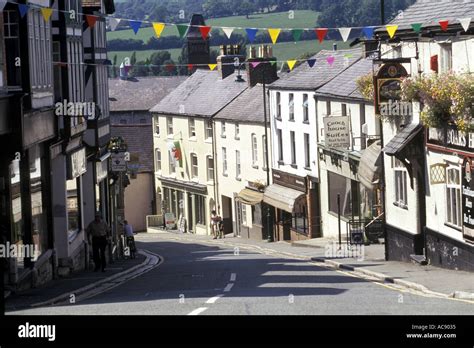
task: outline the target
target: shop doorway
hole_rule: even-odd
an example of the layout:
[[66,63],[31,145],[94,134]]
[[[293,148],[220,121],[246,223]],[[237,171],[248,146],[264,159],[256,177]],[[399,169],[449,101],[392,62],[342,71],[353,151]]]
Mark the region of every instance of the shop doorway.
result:
[[221,196],[222,200],[222,215],[224,227],[224,234],[228,234],[233,233],[233,224],[232,203],[232,199],[229,197],[225,196]]

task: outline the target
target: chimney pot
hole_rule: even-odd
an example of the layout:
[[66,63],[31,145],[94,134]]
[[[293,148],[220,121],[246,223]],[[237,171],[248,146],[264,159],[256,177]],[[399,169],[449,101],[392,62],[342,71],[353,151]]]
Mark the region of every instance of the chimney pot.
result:
[[338,48],[337,43],[333,43],[333,50],[336,51],[337,51]]

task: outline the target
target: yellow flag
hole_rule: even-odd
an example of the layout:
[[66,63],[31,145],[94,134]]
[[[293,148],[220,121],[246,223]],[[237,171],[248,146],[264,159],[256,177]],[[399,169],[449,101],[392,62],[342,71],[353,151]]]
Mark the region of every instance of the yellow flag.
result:
[[208,64],[209,67],[212,72],[217,66],[217,64]]
[[53,9],[51,8],[41,8],[41,10],[43,17],[46,22],[49,21],[50,18],[52,14]]
[[393,38],[398,28],[398,25],[388,25],[387,24],[386,29],[391,39],[392,38]]
[[297,61],[295,60],[288,60],[287,63],[291,71],[292,70],[293,70],[294,67]]
[[281,31],[281,29],[268,29],[268,31],[272,40],[273,44],[277,44],[276,43]]
[[157,37],[160,38],[161,35],[165,27],[165,24],[163,23],[153,23],[153,27],[155,31]]

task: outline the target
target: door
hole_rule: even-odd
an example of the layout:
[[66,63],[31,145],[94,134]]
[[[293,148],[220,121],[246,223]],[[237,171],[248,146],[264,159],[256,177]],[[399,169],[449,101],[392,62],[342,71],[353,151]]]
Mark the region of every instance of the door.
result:
[[192,203],[193,197],[193,195],[189,194],[187,196],[187,205],[188,219],[187,224],[189,233],[190,232],[194,232],[194,228],[193,211],[192,207],[193,207]]
[[222,196],[222,215],[224,227],[224,234],[228,234],[233,233],[233,227],[232,200],[231,198],[226,196]]
[[241,203],[234,200],[235,202],[236,220],[236,227],[234,235],[240,237],[241,235],[242,218]]

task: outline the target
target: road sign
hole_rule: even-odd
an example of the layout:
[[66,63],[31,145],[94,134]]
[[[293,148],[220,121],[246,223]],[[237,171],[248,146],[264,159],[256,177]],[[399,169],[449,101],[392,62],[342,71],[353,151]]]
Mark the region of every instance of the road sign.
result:
[[127,169],[126,158],[124,151],[119,153],[112,153],[111,156],[111,170],[114,172],[126,172]]

